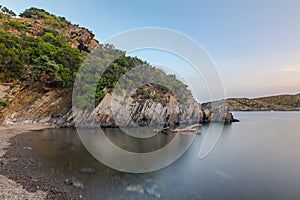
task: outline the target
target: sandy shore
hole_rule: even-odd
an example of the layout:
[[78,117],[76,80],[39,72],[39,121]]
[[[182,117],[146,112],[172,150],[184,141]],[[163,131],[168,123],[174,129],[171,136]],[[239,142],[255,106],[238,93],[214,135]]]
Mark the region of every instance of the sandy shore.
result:
[[[6,200],[19,200],[30,199],[32,200],[45,199],[47,195],[47,193],[42,191],[38,191],[33,193],[31,193],[27,191],[19,184],[11,180],[4,176],[0,175],[0,199]],[[7,148],[10,144],[9,142],[10,138],[28,131],[46,129],[44,128],[49,128],[49,127],[38,125],[18,125],[16,126],[0,126],[0,165],[3,165],[1,159],[6,152],[5,148]]]

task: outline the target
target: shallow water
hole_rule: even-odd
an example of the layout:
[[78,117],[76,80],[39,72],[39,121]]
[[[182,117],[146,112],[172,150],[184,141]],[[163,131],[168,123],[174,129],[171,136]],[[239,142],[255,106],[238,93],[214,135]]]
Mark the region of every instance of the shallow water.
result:
[[[154,199],[160,197],[160,199],[269,199],[299,199],[300,195],[300,131],[299,127],[300,117],[300,112],[237,112],[233,115],[242,122],[236,123],[229,126],[225,126],[217,144],[209,156],[202,160],[198,160],[198,153],[206,133],[207,127],[200,128],[202,135],[196,135],[194,142],[184,155],[171,165],[159,171],[141,174],[122,173],[105,166],[92,157],[82,144],[75,130],[71,129],[62,129],[46,130],[42,133],[32,133],[28,135],[33,154],[49,166],[49,172],[60,182],[67,178],[73,179],[82,183],[88,199]],[[125,137],[116,129],[106,129],[104,133],[116,144],[125,149],[138,152],[153,151],[168,143],[173,139],[172,135],[158,135],[155,140],[139,139],[129,139]],[[97,173],[89,175],[78,172],[83,168],[91,168],[96,169]],[[136,192],[129,192],[130,189],[136,189]],[[178,148],[182,148],[179,143]]]

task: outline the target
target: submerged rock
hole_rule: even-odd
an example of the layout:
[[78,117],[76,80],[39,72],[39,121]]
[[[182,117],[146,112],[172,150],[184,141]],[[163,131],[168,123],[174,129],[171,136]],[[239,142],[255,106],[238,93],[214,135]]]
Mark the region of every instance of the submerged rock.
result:
[[84,187],[83,183],[82,183],[79,181],[74,180],[73,182],[73,186],[80,189],[83,189]]
[[80,173],[85,174],[95,174],[97,172],[96,169],[92,168],[82,168],[78,171],[80,171]]
[[127,187],[126,190],[126,191],[131,192],[136,192],[142,194],[144,193],[144,189],[143,189],[142,185],[131,185]]
[[67,185],[72,185],[77,188],[82,189],[84,188],[83,182],[82,184],[80,181],[69,179],[65,179],[64,183]]
[[67,185],[73,185],[73,181],[70,179],[65,179],[64,183]]
[[147,194],[154,197],[158,199],[161,197],[160,193],[159,193],[156,191],[155,190],[157,187],[156,183],[155,186],[154,184],[151,188],[147,188],[146,191]]

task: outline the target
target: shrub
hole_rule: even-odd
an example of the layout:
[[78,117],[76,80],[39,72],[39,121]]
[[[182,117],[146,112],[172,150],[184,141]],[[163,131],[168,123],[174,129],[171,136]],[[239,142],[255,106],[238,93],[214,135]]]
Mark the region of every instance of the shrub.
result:
[[28,29],[25,25],[18,21],[12,20],[7,21],[3,22],[3,26],[8,29],[15,29],[21,32],[24,32],[28,30]]
[[10,104],[10,101],[6,99],[0,99],[0,106],[6,107],[7,106]]

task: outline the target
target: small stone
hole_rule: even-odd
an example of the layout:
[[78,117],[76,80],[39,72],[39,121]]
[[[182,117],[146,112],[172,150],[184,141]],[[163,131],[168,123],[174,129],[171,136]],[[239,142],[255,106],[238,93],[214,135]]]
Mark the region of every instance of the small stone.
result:
[[1,158],[0,161],[0,165],[2,165],[2,166],[7,164],[7,160],[3,158]]
[[80,182],[75,180],[73,182],[73,186],[77,188],[82,189],[84,188],[83,183]]
[[19,158],[10,158],[9,161],[11,162],[15,162],[19,160]]
[[23,149],[26,150],[32,150],[32,147],[25,146]]
[[73,181],[70,179],[65,179],[64,183],[67,185],[73,185]]

